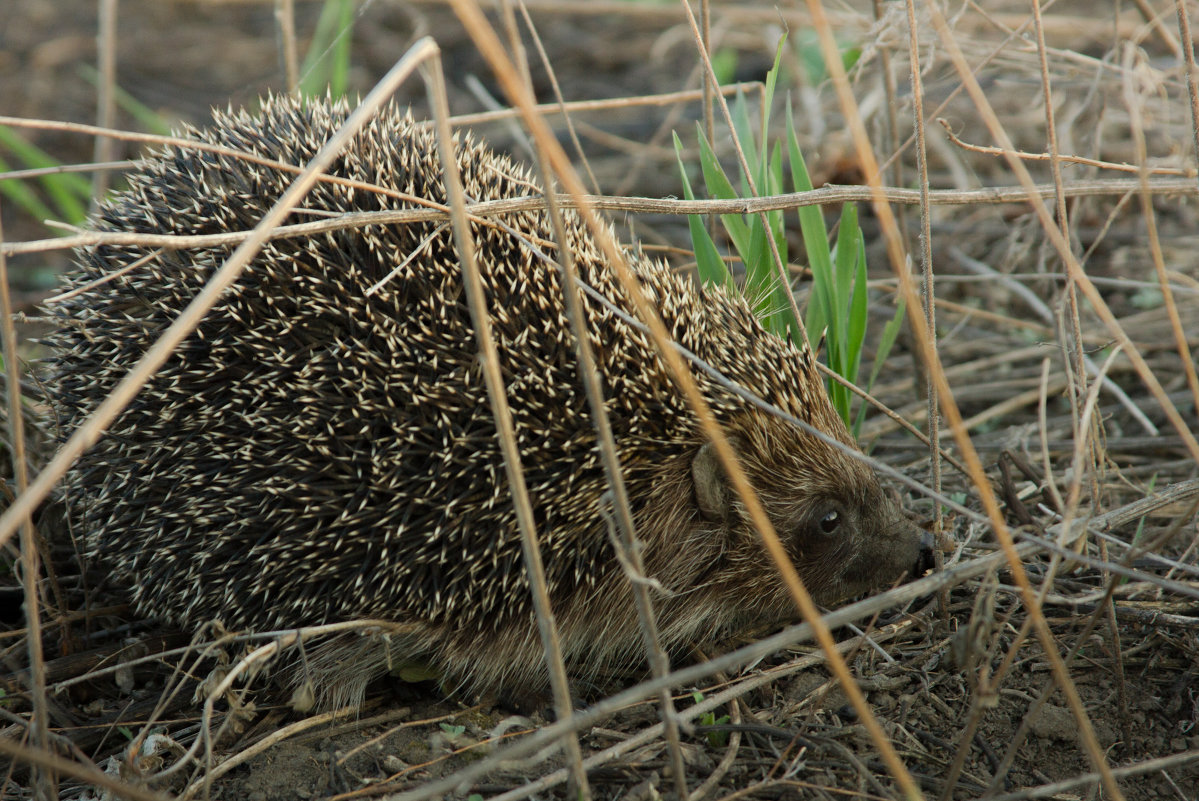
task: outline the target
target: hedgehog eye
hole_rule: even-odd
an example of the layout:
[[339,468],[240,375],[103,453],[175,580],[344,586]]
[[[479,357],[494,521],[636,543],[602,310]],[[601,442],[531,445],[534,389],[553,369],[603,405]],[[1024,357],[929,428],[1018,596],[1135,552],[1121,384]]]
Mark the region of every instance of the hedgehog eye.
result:
[[819,523],[821,531],[826,534],[831,534],[838,528],[841,522],[841,515],[836,509],[832,509],[823,516]]

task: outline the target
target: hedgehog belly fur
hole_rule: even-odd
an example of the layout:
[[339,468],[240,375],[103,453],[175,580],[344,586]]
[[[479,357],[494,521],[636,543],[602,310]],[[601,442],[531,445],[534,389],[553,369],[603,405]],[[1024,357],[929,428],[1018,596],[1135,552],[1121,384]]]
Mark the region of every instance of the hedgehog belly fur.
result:
[[[395,639],[391,649],[433,659],[453,686],[527,688],[545,683],[517,530],[449,227],[433,223],[363,227],[271,241],[71,474],[68,499],[96,560],[128,587],[136,610],[191,629],[216,618],[231,628],[262,631],[366,618],[392,620],[415,633]],[[581,674],[641,659],[635,614],[600,511],[606,485],[581,384],[556,265],[543,263],[529,243],[552,252],[550,226],[542,212],[524,212],[472,227],[554,606],[572,668]],[[664,634],[672,644],[791,613],[789,604],[738,505],[702,456],[706,442],[647,338],[603,304],[587,297],[583,307],[649,571],[665,591],[657,600]],[[734,441],[810,590],[828,601],[898,575],[918,538],[859,461],[740,401],[698,373],[701,388]],[[82,422],[227,258],[232,247],[180,251],[101,245],[82,250],[70,285],[81,291],[49,309],[62,323],[51,337],[47,386],[66,435]],[[852,441],[829,404],[810,354],[765,332],[745,302],[721,290],[702,289],[633,249],[626,257],[675,338],[738,384],[844,442]],[[194,235],[250,230],[290,184],[293,173],[221,154],[172,146],[150,156],[93,220],[97,231]],[[351,141],[329,175],[375,185],[385,192],[321,181],[290,218],[300,222],[348,212],[421,207],[407,197],[446,202],[434,133],[388,108]],[[301,167],[315,154],[349,113],[342,103],[272,97],[256,113],[218,112],[209,126],[185,132],[191,138]],[[532,195],[535,183],[523,168],[464,136],[455,148],[467,196],[476,201]],[[582,278],[619,310],[632,308],[583,224],[568,214],[567,239]],[[353,648],[343,639],[313,660],[335,675]],[[377,649],[348,683],[357,688],[396,655]],[[844,537],[817,531],[830,520],[845,521]]]

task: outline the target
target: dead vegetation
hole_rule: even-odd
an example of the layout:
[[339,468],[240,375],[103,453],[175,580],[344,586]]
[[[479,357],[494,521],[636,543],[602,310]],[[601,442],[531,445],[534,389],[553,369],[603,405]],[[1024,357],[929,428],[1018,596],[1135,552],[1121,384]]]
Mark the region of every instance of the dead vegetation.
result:
[[[1068,2],[990,6],[889,2],[828,8],[717,3],[711,10],[708,53],[736,54],[735,80],[761,79],[784,24],[790,29],[787,84],[815,184],[870,185],[873,190],[816,190],[823,202],[859,201],[866,226],[877,330],[903,295],[913,324],[870,393],[904,421],[929,434],[929,396],[940,410],[931,432],[943,458],[882,412],[871,412],[862,438],[925,525],[942,533],[942,567],[923,579],[824,616],[869,716],[834,678],[808,623],[730,644],[727,655],[675,655],[676,674],[663,681],[623,675],[582,691],[588,704],[565,721],[510,715],[490,699],[444,699],[428,684],[379,690],[364,710],[303,719],[232,679],[255,673],[287,638],[239,638],[216,627],[193,640],[132,616],[102,575],[81,572],[76,531],[46,502],[21,542],[16,515],[5,515],[2,653],[0,799],[113,793],[114,797],[343,798],[399,793],[412,801],[440,796],[650,798],[684,791],[692,798],[1195,799],[1199,794],[1199,449],[1194,348],[1199,347],[1199,269],[1194,258],[1197,130],[1190,26],[1194,3],[1147,0],[1120,7]],[[542,2],[514,11],[538,99],[552,104],[559,86],[586,163],[571,151],[599,205],[685,269],[691,261],[683,211],[730,209],[660,201],[681,195],[669,132],[690,133],[705,116],[700,50],[680,4]],[[96,91],[74,75],[80,64],[100,64],[100,95],[118,85],[168,118],[202,120],[208,104],[248,104],[262,91],[287,87],[276,43],[306,45],[321,3],[295,3],[294,40],[287,36],[290,2],[125,2],[94,50],[94,3],[16,0],[0,11],[0,107],[17,117],[93,123]],[[441,2],[375,2],[355,6],[351,84],[365,93],[421,34],[432,34],[443,51],[455,114],[512,106],[483,48]],[[36,303],[47,295],[45,275],[65,265],[64,240],[4,198],[4,242],[22,357],[36,358]],[[92,140],[61,125],[20,131],[69,166],[136,154],[137,139],[94,154]],[[846,82],[816,75],[824,24],[840,46],[862,49]],[[498,149],[527,147],[514,112],[469,120]],[[26,444],[31,479],[43,472],[51,450],[36,439],[53,421],[43,421]],[[573,762],[561,745],[576,731],[587,784],[567,789]],[[681,733],[665,737],[657,693],[670,686]],[[410,78],[398,96],[426,109],[423,85]],[[27,416],[38,419],[36,379],[26,376]],[[32,573],[16,565],[18,544],[42,563]],[[725,156],[734,153],[717,107],[712,115]],[[124,110],[103,125],[141,130]],[[561,114],[549,115],[559,140],[572,141]],[[228,688],[201,708],[200,700],[226,677]],[[24,480],[8,471],[10,495],[19,495]],[[766,205],[793,209],[802,199],[779,198]],[[791,259],[803,301],[801,256]]]

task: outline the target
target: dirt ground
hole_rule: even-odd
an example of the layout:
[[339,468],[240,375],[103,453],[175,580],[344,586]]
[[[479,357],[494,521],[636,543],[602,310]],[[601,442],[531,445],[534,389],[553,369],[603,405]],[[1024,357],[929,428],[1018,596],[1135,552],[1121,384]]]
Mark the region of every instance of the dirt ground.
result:
[[[44,603],[45,654],[56,753],[81,769],[59,774],[62,798],[99,798],[88,769],[165,795],[258,800],[370,797],[572,797],[560,749],[498,758],[549,723],[545,712],[513,709],[493,698],[444,697],[433,682],[382,681],[357,712],[312,720],[288,710],[262,677],[251,700],[219,703],[212,726],[227,724],[211,753],[154,779],[196,741],[201,724],[195,681],[244,654],[232,646],[198,664],[188,636],[132,614],[118,588],[83,584],[75,550],[50,504],[42,517],[57,585]],[[1043,596],[1044,630],[1066,668],[1125,799],[1199,800],[1199,539],[1193,487],[1199,463],[1127,357],[1114,357],[1108,374],[1131,400],[1099,394],[1100,471],[1087,474],[1082,493],[1115,522],[1079,544],[1083,557],[1058,563],[1044,547],[1029,547],[1024,568]],[[905,766],[928,799],[1114,798],[1097,779],[1074,716],[1011,571],[992,557],[1000,548],[990,527],[951,511],[941,545],[947,573],[924,579],[923,591],[836,629],[854,676]],[[1058,319],[1064,270],[1027,203],[982,203],[961,199],[934,207],[930,222],[941,358],[975,446],[1020,541],[1050,537],[1075,475],[1075,436]],[[719,697],[721,705],[686,722],[680,744],[691,798],[900,799],[903,793],[871,736],[809,641],[673,687],[679,710]],[[1120,164],[1139,164],[1135,131],[1143,132],[1155,182],[1194,177],[1195,145],[1172,4],[1151,0],[1154,23],[1132,7],[1096,13],[1085,3],[1046,4],[1045,29],[1062,152]],[[273,3],[124,0],[117,23],[116,84],[167,123],[204,123],[210,107],[252,105],[263,92],[285,90]],[[610,4],[602,14],[571,3],[539,2],[530,11],[566,101],[654,95],[698,88],[695,45],[676,5]],[[1069,200],[1070,243],[1191,432],[1199,421],[1155,271],[1154,254],[1140,199],[1126,187],[1082,193]],[[5,0],[0,6],[0,115],[83,123],[95,122],[97,4],[86,0]],[[451,13],[436,2],[359,4],[352,34],[351,88],[365,93],[419,35],[433,35],[444,53],[454,114],[474,113],[504,99],[489,69]],[[692,137],[703,106],[691,102],[579,112],[575,120],[601,194],[682,198],[670,131]],[[994,9],[954,8],[953,30],[1017,149],[1046,152],[1044,107],[1033,27],[1009,39],[1028,6],[1007,2]],[[961,190],[1014,185],[1013,172],[1001,156],[952,144],[934,116],[968,144],[995,145],[923,11],[920,33],[932,187]],[[672,759],[652,691],[584,726],[579,735],[594,798],[635,800],[675,795]],[[879,156],[892,154],[891,119],[905,140],[912,129],[912,94],[902,4],[884,2],[887,23],[876,24],[870,3],[835,8],[840,40],[860,44],[864,56],[852,86]],[[817,185],[862,181],[832,85],[797,68],[791,87],[797,128]],[[1188,347],[1199,348],[1199,266],[1195,262],[1196,192],[1185,187],[1153,198],[1155,234]],[[22,594],[16,571],[0,574],[0,737],[24,745],[29,712]],[[772,6],[718,5],[712,28],[733,80],[761,80],[771,64],[780,16]],[[925,424],[924,382],[906,335],[886,363],[872,394],[917,427]],[[870,414],[861,439],[876,458],[924,484],[931,483],[928,449],[881,414]],[[32,318],[71,256],[51,249],[8,259],[15,308]],[[674,214],[621,214],[620,229],[689,266],[687,220]],[[895,285],[874,214],[862,203],[878,328],[893,313]],[[94,162],[93,140],[70,130],[25,130],[22,134],[64,165]],[[4,242],[26,242],[56,235],[9,196],[0,196]],[[34,798],[29,762],[0,756],[0,799]],[[1087,302],[1080,313],[1084,344],[1097,363],[1112,356],[1113,334]],[[585,709],[645,679],[635,670],[577,689]],[[984,509],[970,480],[946,462],[943,492],[976,512]],[[1067,183],[1137,178],[1133,171],[1067,164]],[[527,155],[507,122],[476,126],[495,149]],[[1120,518],[1117,512],[1178,483],[1178,496],[1160,508]],[[919,209],[908,205],[900,217],[913,261],[919,267]],[[316,24],[321,2],[295,3],[301,51]],[[932,501],[903,488],[904,504],[931,527]],[[901,187],[919,187],[914,149],[903,149]],[[148,754],[119,765],[131,742],[153,733]],[[423,87],[412,80],[399,97],[423,115]],[[794,42],[806,42],[805,15],[787,7]],[[145,123],[122,108],[114,127],[142,131]],[[533,68],[539,99],[554,96],[545,70]],[[482,774],[442,787],[435,781],[481,765]],[[1053,182],[1047,162],[1028,161],[1038,183]],[[13,149],[0,144],[8,170],[23,167]],[[703,663],[702,654],[676,654],[675,667]],[[793,67],[815,52],[812,42],[796,48]],[[132,157],[139,146],[121,142],[114,159]],[[33,318],[19,327],[22,338],[42,330]],[[750,632],[729,651],[774,632]],[[129,658],[136,667],[102,671]]]

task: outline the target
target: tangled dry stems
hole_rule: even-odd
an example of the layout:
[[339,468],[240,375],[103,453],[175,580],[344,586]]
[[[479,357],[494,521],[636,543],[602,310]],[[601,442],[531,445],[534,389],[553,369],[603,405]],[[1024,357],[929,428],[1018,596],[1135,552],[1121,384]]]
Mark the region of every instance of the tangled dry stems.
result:
[[[1171,432],[1147,396],[1127,355],[1119,352],[1102,365],[1160,431],[1154,436],[1107,394],[1080,395],[1074,406],[1056,399],[1080,379],[1053,349],[1029,340],[1030,332],[1066,350],[1071,336],[1060,319],[1035,321],[1014,285],[1033,285],[1049,298],[1065,281],[1039,246],[1045,230],[1017,206],[964,207],[968,192],[1014,203],[1003,160],[929,131],[931,180],[948,202],[930,214],[939,304],[940,358],[983,461],[1005,500],[1007,518],[1036,531],[1131,505],[1144,496],[1194,477],[1196,463],[1180,432]],[[1061,732],[1030,713],[1047,682],[1043,654],[1028,638],[1029,617],[981,522],[963,512],[945,519],[956,545],[947,566],[993,565],[996,570],[961,582],[871,631],[873,645],[848,638],[841,643],[892,740],[929,795],[1016,798],[1086,790],[1097,778]],[[1112,720],[1111,760],[1129,798],[1194,781],[1198,747],[1188,682],[1199,664],[1195,511],[1186,497],[1148,517],[1075,541],[1086,562],[1028,544],[1020,551],[1043,600],[1047,626],[1064,654],[1083,648],[1068,666],[1092,716]],[[1154,166],[1192,174],[1194,128],[1178,68],[1163,69],[1140,53],[1182,53],[1179,38],[1163,20],[1142,26],[1122,17],[1111,40],[1112,21],[1084,21],[1047,11],[1045,65],[1018,34],[1032,22],[1021,12],[989,18],[973,9],[954,19],[954,39],[985,84],[1007,88],[990,95],[1016,148],[1045,154],[1043,105],[1031,101],[1047,75],[1059,120],[1058,152],[1145,165],[1133,134],[1142,132]],[[682,713],[694,717],[738,701],[741,719],[716,766],[704,761],[706,735],[685,740],[691,784],[716,793],[832,797],[830,787],[893,796],[892,778],[873,760],[871,744],[822,680],[795,680],[818,655],[769,663],[725,690],[705,685],[705,701]],[[1069,179],[1062,188],[1070,198],[1070,234],[1082,241],[1087,272],[1141,283],[1100,287],[1170,402],[1184,409],[1193,395],[1179,366],[1178,334],[1194,348],[1199,316],[1196,276],[1186,257],[1191,217],[1188,205],[1166,196],[1152,206],[1162,237],[1146,259],[1144,213],[1128,202],[1108,203],[1095,184]],[[639,787],[620,767],[646,777],[661,765],[656,730],[633,711],[583,735],[600,788]],[[901,152],[887,140],[884,113],[909,114],[908,100],[870,76],[885,52],[900,83],[908,73],[906,26],[890,15],[873,26],[855,91],[879,134],[878,152]],[[971,107],[962,101],[931,26],[921,25],[919,43],[927,100],[944,107],[925,116],[952,115],[967,142],[988,142]],[[474,727],[477,743],[448,748],[446,756],[396,770],[392,786],[437,792],[430,776],[465,762],[461,755],[485,746],[490,727]],[[546,791],[565,776],[553,762],[539,762],[492,774],[488,792],[516,786],[505,798]],[[926,476],[927,456],[880,423],[866,431],[879,457],[918,477]],[[913,380],[897,362],[873,393],[912,420],[922,419]],[[1164,262],[1179,316],[1171,322],[1162,308],[1136,308],[1158,284],[1139,269]],[[1078,416],[1088,408],[1104,429],[1091,467],[1078,456]],[[968,258],[983,259],[1004,278],[960,280],[948,273]],[[1085,306],[1079,311],[1082,341],[1101,345],[1111,337]],[[732,26],[753,26],[771,9],[724,9]],[[970,500],[972,486],[948,469],[943,494]],[[829,106],[821,145],[832,151],[839,143],[837,111]],[[1107,181],[1103,186],[1130,194],[1137,181]],[[662,207],[618,198],[609,202],[654,211]],[[942,265],[948,240],[963,252]],[[1179,181],[1169,191],[1193,193],[1193,181]],[[1063,764],[1045,756],[1054,749],[1071,754]],[[950,735],[973,730],[969,748]],[[53,663],[46,667],[51,688],[58,686]],[[687,683],[704,684],[700,674],[683,673]],[[543,3],[544,12],[579,11]],[[8,640],[22,654],[18,630]],[[1004,452],[1019,457],[997,468]],[[899,160],[910,169],[910,145]],[[1157,546],[1141,554],[1134,542]]]

